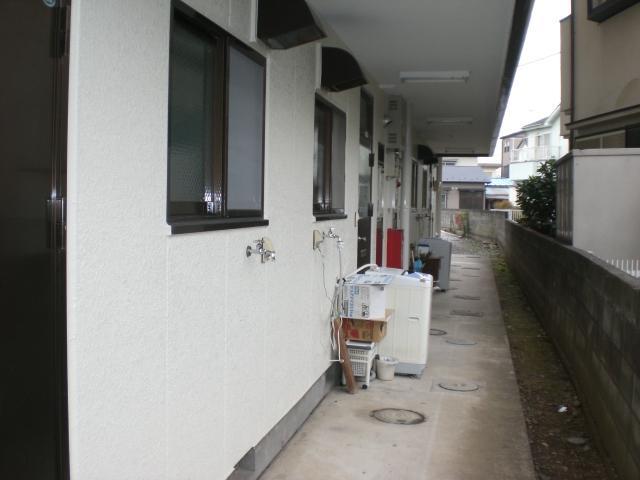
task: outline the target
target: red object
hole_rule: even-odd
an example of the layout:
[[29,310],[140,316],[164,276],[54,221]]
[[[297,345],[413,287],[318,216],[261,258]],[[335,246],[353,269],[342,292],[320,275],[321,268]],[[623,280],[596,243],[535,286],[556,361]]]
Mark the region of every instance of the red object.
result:
[[387,259],[386,266],[390,268],[403,268],[402,265],[403,231],[402,229],[393,229],[389,228],[387,231]]
[[377,228],[376,233],[376,263],[378,266],[382,266],[383,244],[383,229],[381,228]]

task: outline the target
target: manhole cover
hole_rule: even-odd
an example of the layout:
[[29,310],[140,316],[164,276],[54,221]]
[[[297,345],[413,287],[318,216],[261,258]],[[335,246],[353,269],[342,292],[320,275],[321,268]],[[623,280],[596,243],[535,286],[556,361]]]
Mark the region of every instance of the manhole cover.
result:
[[426,417],[422,414],[411,410],[391,408],[387,408],[383,409],[375,410],[371,412],[371,416],[380,421],[386,423],[402,425],[413,425],[422,423],[426,421]]
[[446,341],[447,343],[455,345],[459,345],[466,346],[475,345],[478,343],[477,342],[469,340],[456,338],[448,338]]
[[447,332],[441,329],[431,328],[430,331],[430,335],[435,336],[439,336],[446,335],[447,333]]
[[452,315],[465,316],[477,317],[481,317],[484,315],[483,312],[479,312],[464,310],[453,310],[449,313]]
[[463,392],[468,392],[475,391],[479,389],[479,385],[472,383],[468,383],[460,382],[454,383],[442,382],[437,385],[445,390]]
[[463,295],[454,295],[454,298],[466,300],[479,300],[482,298],[477,296]]

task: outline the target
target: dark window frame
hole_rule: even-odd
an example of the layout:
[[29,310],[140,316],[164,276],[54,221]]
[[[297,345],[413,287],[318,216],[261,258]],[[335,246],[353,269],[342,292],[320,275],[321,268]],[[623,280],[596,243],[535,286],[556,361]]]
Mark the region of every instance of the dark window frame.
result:
[[593,0],[587,0],[588,14],[588,19],[600,23],[636,4],[640,2],[640,0],[605,0],[603,4],[597,6],[593,6]]
[[639,133],[634,132],[640,130],[640,124],[634,124],[628,125],[625,129],[625,148],[640,148],[640,143],[636,145],[632,143],[632,139],[635,140],[634,135],[640,135],[640,131]]
[[[189,202],[182,211],[171,199],[171,160],[170,156],[171,126],[171,107],[169,111],[167,162],[167,198],[166,219],[173,234],[268,225],[269,221],[264,218],[265,139],[267,62],[266,58],[189,6],[179,0],[172,0],[171,7],[170,38],[173,38],[174,30],[177,22],[200,36],[211,38],[215,46],[215,54],[213,68],[213,127],[211,133],[212,165],[211,163],[212,193],[221,195],[221,202],[219,206],[212,202]],[[228,165],[230,61],[232,47],[263,68],[262,91],[263,103],[262,107],[261,170],[261,186],[260,209],[250,210],[229,210],[227,205],[228,195]],[[169,74],[169,99],[171,94],[171,64]]]
[[602,139],[605,135],[610,134],[616,132],[624,133],[625,137],[625,146],[620,148],[640,148],[635,146],[631,144],[630,139],[630,131],[635,130],[640,128],[640,123],[633,123],[628,125],[622,126],[615,128],[609,128],[605,130],[599,131],[595,133],[591,133],[583,135],[575,136],[573,140],[572,148],[577,148],[576,143],[581,140],[592,138],[598,138]]
[[427,210],[428,206],[429,176],[429,171],[423,167],[422,178],[422,208]]
[[419,166],[417,161],[412,160],[412,166],[411,189],[411,209],[418,209],[418,182]]
[[[323,166],[323,177],[322,194],[323,200],[320,205],[316,201],[315,194],[317,185],[313,184],[314,196],[312,204],[313,214],[317,221],[324,220],[342,219],[347,218],[344,205],[340,206],[334,206],[333,201],[335,196],[333,190],[333,181],[334,163],[333,152],[334,148],[333,127],[333,119],[335,114],[343,117],[345,121],[345,130],[346,128],[346,113],[319,95],[316,95],[314,106],[314,129],[315,127],[315,114],[318,109],[324,112],[325,116],[325,129],[324,142],[325,146],[324,150],[325,156]],[[342,161],[346,161],[346,150]],[[316,147],[314,138],[314,149]]]

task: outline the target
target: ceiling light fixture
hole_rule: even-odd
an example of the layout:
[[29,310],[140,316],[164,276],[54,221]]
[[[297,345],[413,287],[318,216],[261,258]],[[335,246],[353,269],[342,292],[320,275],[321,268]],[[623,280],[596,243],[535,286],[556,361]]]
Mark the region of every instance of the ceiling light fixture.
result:
[[472,117],[431,117],[426,120],[427,125],[453,126],[457,126],[470,125],[474,122]]
[[470,77],[470,71],[406,71],[404,72],[400,72],[400,79],[402,83],[466,83]]

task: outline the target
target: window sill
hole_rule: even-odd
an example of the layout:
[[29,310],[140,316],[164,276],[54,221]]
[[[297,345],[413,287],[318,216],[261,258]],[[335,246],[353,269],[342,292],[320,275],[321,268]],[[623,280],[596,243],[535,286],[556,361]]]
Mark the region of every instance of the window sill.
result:
[[316,221],[336,220],[339,219],[347,219],[349,215],[342,213],[323,213],[319,214],[314,214]]
[[269,220],[257,217],[250,218],[227,218],[205,219],[199,219],[179,221],[178,220],[170,221],[171,231],[172,234],[179,234],[203,232],[208,231],[255,227],[269,225]]

